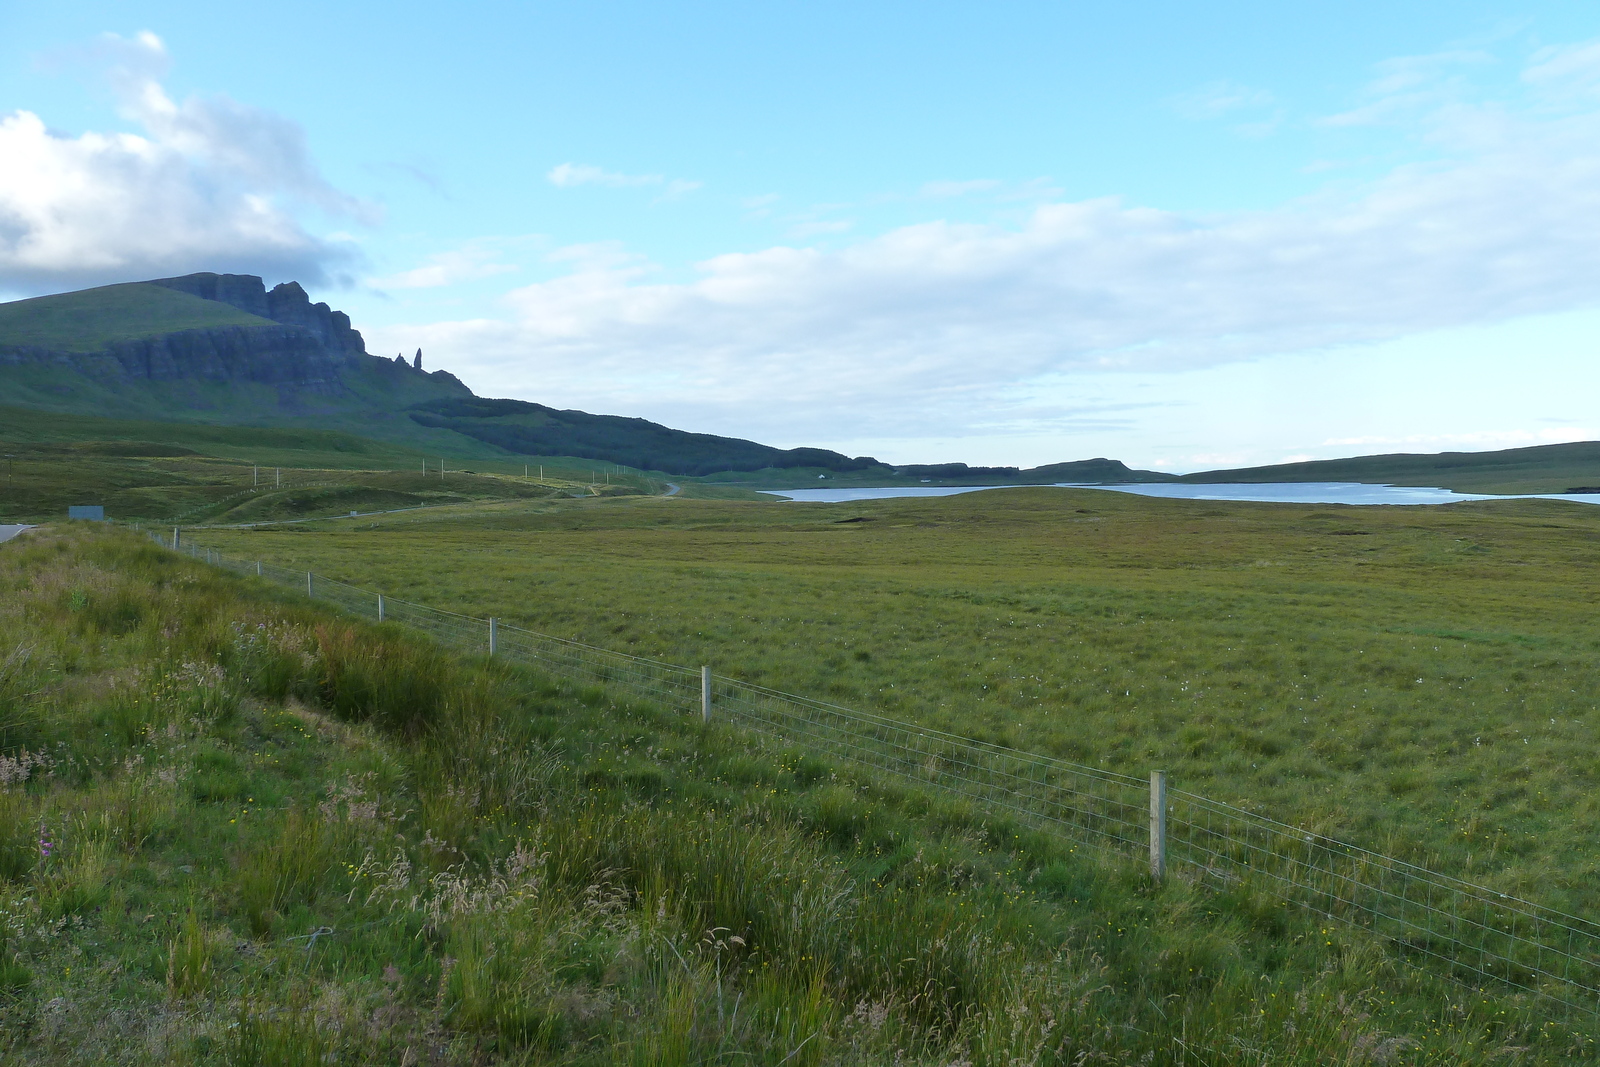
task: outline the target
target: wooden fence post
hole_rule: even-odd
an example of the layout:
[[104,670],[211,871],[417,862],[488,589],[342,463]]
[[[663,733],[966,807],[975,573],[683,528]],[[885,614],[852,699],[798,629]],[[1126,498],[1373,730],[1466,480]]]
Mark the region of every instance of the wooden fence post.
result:
[[314,598],[313,574],[308,570],[306,577],[306,590],[308,598]]
[[1164,879],[1166,864],[1166,835],[1167,793],[1166,772],[1155,769],[1150,776],[1150,860],[1152,879],[1158,883]]
[[377,621],[381,622],[385,621],[385,606],[384,597],[381,593],[377,595]]
[[491,616],[488,621],[488,653],[491,657],[494,656],[497,650],[497,619]]

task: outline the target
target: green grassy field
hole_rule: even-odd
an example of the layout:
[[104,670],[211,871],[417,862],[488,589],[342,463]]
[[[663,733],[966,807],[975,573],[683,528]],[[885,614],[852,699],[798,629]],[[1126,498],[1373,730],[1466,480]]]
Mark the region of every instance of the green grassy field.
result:
[[250,522],[461,502],[570,494],[665,493],[665,481],[639,472],[567,457],[446,457],[334,430],[203,425],[65,415],[0,407],[0,522],[36,521],[62,517],[71,504],[102,504],[112,519],[161,523]]
[[1167,769],[1176,785],[1562,908],[1589,913],[1600,907],[1596,746],[1600,640],[1593,623],[1600,544],[1600,510],[1581,504],[1512,501],[1430,507],[1317,507],[1154,500],[1094,491],[1016,489],[930,500],[820,506],[658,499],[490,505],[461,516],[398,515],[350,529],[206,533],[204,541],[237,556],[303,567],[418,602],[687,665],[704,664],[754,682],[1130,774]]
[[462,660],[394,629],[344,622],[257,582],[239,580],[163,552],[128,532],[84,527],[36,531],[0,549],[0,783],[0,1057],[9,1063],[299,1065],[322,1064],[970,1064],[974,1067],[1073,1064],[1575,1064],[1593,1061],[1594,1025],[1542,1017],[1537,1006],[1442,985],[1396,965],[1370,944],[1241,887],[1218,895],[1083,857],[1065,843],[784,750],[757,750],[679,713],[625,705],[499,664]]
[[181,330],[232,325],[263,326],[273,322],[227,305],[149,283],[128,283],[75,292],[0,303],[0,335],[7,344],[36,346],[57,351],[87,353],[100,351],[114,342]]

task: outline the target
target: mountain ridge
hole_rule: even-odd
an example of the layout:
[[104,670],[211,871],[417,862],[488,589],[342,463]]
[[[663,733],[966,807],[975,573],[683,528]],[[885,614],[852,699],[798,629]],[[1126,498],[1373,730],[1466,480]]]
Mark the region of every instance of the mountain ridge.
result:
[[50,412],[163,422],[334,430],[450,458],[522,459],[566,456],[733,484],[794,487],[819,476],[859,484],[1011,484],[1161,482],[1353,481],[1435,486],[1482,492],[1564,492],[1600,485],[1600,441],[1534,446],[1487,452],[1401,453],[1207,471],[1183,475],[1139,469],[1102,457],[1023,469],[955,463],[893,464],[818,448],[780,448],[738,438],[680,430],[637,417],[595,414],[523,401],[480,397],[447,370],[422,371],[421,362],[371,355],[347,315],[311,298],[296,281],[267,288],[259,276],[201,272],[0,303],[0,402]]

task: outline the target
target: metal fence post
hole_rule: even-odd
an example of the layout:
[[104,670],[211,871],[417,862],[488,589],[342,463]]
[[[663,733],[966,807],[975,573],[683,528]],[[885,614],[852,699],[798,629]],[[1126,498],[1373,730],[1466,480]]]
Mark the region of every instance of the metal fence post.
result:
[[306,590],[308,598],[314,598],[314,593],[313,576],[312,572],[308,570],[306,577]]
[[377,621],[381,622],[385,621],[385,604],[383,594],[379,593],[377,596]]
[[712,674],[711,669],[709,665],[701,667],[701,708],[703,722],[707,723],[711,722],[712,708]]
[[1152,878],[1157,882],[1163,881],[1166,865],[1166,837],[1167,793],[1166,772],[1154,769],[1150,775],[1150,862]]
[[497,619],[491,616],[488,621],[489,625],[488,632],[488,650],[490,657],[494,656],[497,650]]

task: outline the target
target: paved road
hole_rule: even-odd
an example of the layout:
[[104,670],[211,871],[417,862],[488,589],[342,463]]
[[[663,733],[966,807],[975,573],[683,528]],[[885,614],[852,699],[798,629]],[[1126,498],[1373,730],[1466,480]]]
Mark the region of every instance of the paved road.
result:
[[5,542],[15,537],[26,530],[33,527],[29,525],[19,524],[9,524],[11,525],[0,524],[0,542]]
[[669,491],[663,495],[670,497],[676,495],[681,491],[681,487],[675,483],[666,483],[668,490]]

